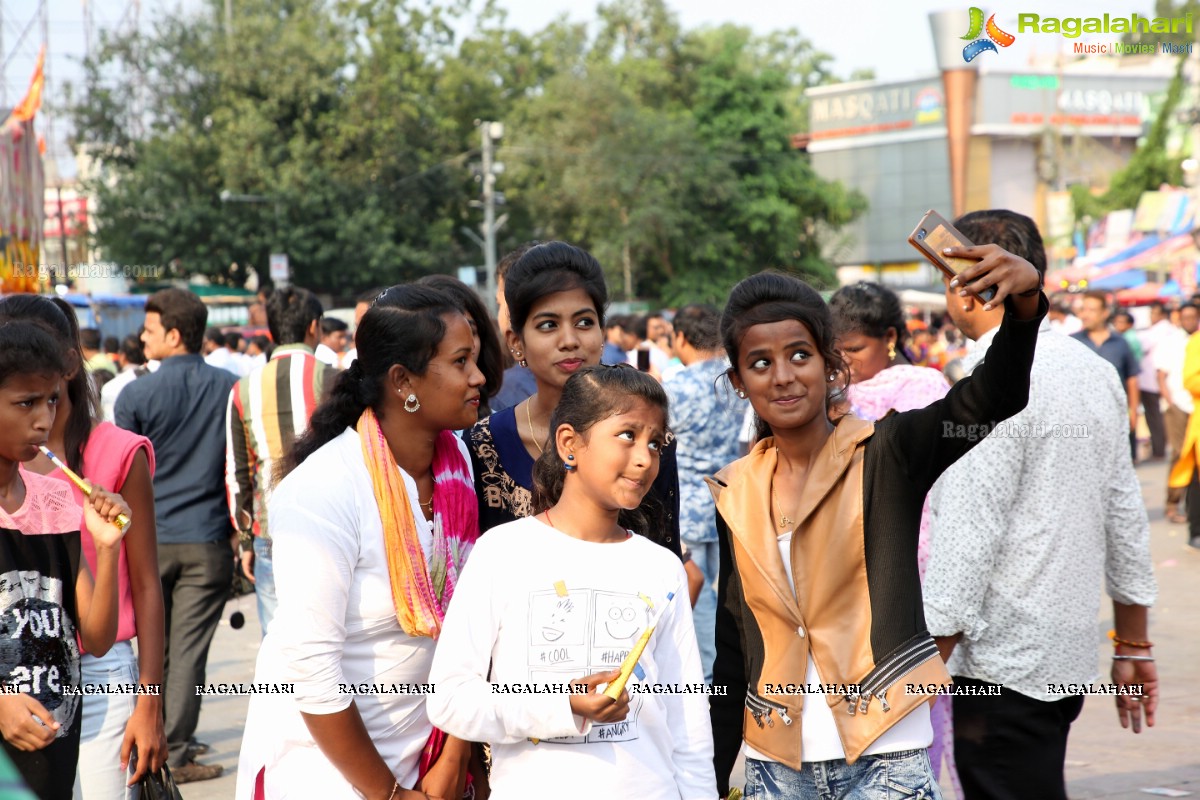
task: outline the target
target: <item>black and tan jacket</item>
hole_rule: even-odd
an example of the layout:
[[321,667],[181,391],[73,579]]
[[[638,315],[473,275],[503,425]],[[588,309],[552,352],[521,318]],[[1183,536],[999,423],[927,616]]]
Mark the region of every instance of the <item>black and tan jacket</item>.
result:
[[[756,750],[794,769],[801,768],[801,709],[804,702],[827,702],[832,708],[846,758],[852,764],[883,733],[931,695],[905,692],[905,684],[947,684],[951,681],[924,622],[916,545],[924,497],[938,476],[998,423],[1025,408],[1038,327],[1049,305],[1043,295],[1036,319],[1016,320],[1009,307],[984,363],[939,401],[925,408],[888,416],[874,424],[849,417],[840,420],[811,468],[801,496],[791,551],[794,582],[789,586],[771,511],[771,482],[778,456],[771,438],[760,442],[749,454],[708,480],[717,505],[720,560],[713,683],[728,690],[711,702],[716,771],[722,797],[743,739]],[[850,687],[848,693],[805,694],[787,691],[787,684],[804,685],[809,658],[813,658],[823,684]],[[1011,476],[979,475],[980,491]]]

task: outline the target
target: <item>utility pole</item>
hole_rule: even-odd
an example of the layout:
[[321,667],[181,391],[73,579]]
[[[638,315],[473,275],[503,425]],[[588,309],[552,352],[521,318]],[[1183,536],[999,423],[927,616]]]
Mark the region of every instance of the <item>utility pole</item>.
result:
[[85,58],[91,57],[93,38],[94,40],[94,28],[92,8],[91,4],[89,0],[83,0],[82,5],[83,15],[84,41],[84,48]]
[[0,0],[0,108],[8,108],[6,73],[5,67],[7,62],[7,55],[5,52],[3,41],[4,15],[3,0]]
[[[56,188],[57,213],[62,253],[62,261],[60,265],[60,271],[65,284],[71,274],[70,267],[70,259],[66,227],[66,221],[62,197],[61,180]],[[53,267],[50,275],[52,288],[55,285]]]
[[479,125],[482,137],[481,164],[482,201],[484,220],[482,226],[484,259],[487,291],[485,301],[492,310],[496,310],[496,292],[497,288],[496,267],[496,233],[506,220],[506,216],[497,221],[495,213],[496,198],[495,185],[495,175],[503,171],[503,164],[494,161],[494,143],[503,137],[504,129],[502,122],[482,121]]

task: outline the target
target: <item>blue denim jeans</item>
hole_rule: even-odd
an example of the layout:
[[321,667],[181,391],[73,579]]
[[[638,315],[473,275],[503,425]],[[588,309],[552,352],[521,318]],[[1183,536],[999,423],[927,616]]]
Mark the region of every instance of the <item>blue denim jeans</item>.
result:
[[278,604],[273,573],[272,546],[271,540],[256,536],[253,541],[255,558],[254,563],[255,591],[259,618],[263,637],[265,637],[268,627],[276,612]]
[[[119,769],[120,754],[127,724],[136,704],[136,694],[115,692],[83,695],[81,707],[81,739],[74,791],[75,800],[135,800],[139,795],[138,787],[125,787],[130,771]],[[119,687],[137,683],[138,663],[130,641],[117,642],[103,657],[81,654],[81,678],[82,684]]]
[[719,566],[719,550],[717,541],[705,542],[690,541],[685,538],[684,542],[697,568],[704,574],[705,582],[693,611],[693,618],[705,682],[711,684],[713,663],[716,655],[715,640],[715,615],[717,603],[717,597],[715,589]]
[[800,772],[779,763],[746,759],[745,800],[941,800],[941,796],[925,749],[861,757],[855,764],[849,765],[843,760],[804,763]]

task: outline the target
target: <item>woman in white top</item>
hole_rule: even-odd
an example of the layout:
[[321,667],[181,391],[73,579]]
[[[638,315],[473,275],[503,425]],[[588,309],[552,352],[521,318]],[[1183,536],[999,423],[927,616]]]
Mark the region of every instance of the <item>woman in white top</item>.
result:
[[472,329],[452,298],[427,287],[396,286],[381,295],[364,317],[356,335],[358,358],[338,379],[296,446],[269,506],[280,608],[258,658],[255,682],[259,690],[281,691],[252,697],[241,752],[237,797],[397,800],[448,800],[463,796],[470,745],[434,730],[426,714],[424,696],[436,639],[461,566],[478,533],[477,509],[465,447],[450,431],[474,424],[484,377],[474,363]]

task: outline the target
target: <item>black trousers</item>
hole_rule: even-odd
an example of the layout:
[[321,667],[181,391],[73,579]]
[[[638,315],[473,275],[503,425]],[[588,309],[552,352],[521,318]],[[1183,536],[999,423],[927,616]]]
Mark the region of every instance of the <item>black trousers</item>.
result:
[[1166,434],[1163,413],[1161,407],[1161,393],[1142,391],[1140,397],[1146,423],[1150,433],[1152,457],[1159,459],[1165,458],[1166,452]]
[[233,572],[233,552],[227,539],[217,543],[159,544],[158,549],[166,625],[166,647],[163,695],[169,766],[176,767],[188,762],[186,749],[197,728],[202,698],[196,693],[196,686],[205,683],[208,650],[230,592]]
[[[1002,688],[1000,696],[953,696],[953,712],[955,761],[966,800],[1067,800],[1063,773],[1069,728],[1083,708],[1083,695],[1050,702],[1036,700]],[[994,685],[968,678],[954,677],[955,684],[962,686],[989,686]]]
[[1188,518],[1189,536],[1189,541],[1193,543],[1200,541],[1200,464],[1193,467],[1191,481],[1186,490],[1186,513]]

